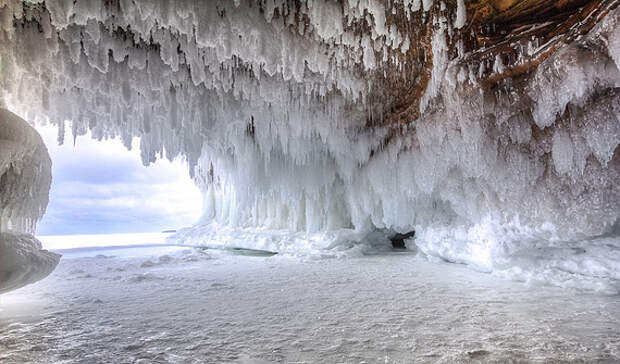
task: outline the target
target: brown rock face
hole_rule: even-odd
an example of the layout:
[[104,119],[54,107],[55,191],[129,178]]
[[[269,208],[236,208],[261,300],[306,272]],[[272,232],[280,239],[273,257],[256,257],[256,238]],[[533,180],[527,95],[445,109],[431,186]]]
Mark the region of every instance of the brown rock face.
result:
[[[450,58],[459,58],[458,62],[476,70],[477,82],[486,90],[494,88],[502,81],[510,78],[514,84],[534,70],[538,65],[565,45],[590,31],[606,15],[620,4],[619,0],[480,0],[466,3],[467,23],[460,31],[447,39]],[[411,37],[413,46],[403,56],[407,65],[404,69],[390,69],[377,73],[377,84],[383,86],[378,97],[385,106],[381,124],[400,127],[416,120],[420,115],[420,99],[427,88],[433,65],[431,38],[436,27],[431,21],[435,18],[422,13],[416,13],[408,20],[401,16],[387,17],[389,22]],[[444,15],[449,19],[455,12],[456,3],[450,1],[443,10],[437,2],[432,10],[434,16]],[[492,69],[498,58],[503,66],[500,70]],[[369,119],[369,125],[373,125],[374,119]]]
[[[489,85],[506,78],[519,76],[531,70],[560,48],[563,44],[567,44],[589,31],[606,15],[620,3],[616,0],[590,1],[576,0],[552,1],[522,0],[524,1],[497,1],[491,2],[478,8],[472,5],[473,14],[471,26],[475,34],[475,38],[471,44],[474,54],[473,59],[479,61],[490,55],[500,56],[507,66],[505,71],[495,75],[483,78],[484,82]],[[533,54],[520,60],[518,49],[528,42],[534,42],[539,47]],[[494,32],[484,32],[489,25],[493,28]]]

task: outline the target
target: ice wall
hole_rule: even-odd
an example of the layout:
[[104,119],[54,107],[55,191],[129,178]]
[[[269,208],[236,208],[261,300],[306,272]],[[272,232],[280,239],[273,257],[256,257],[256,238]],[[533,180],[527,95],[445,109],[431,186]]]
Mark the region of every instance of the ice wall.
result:
[[[132,136],[140,136],[145,164],[158,157],[184,155],[204,195],[204,214],[198,225],[177,235],[179,241],[203,244],[224,244],[292,252],[359,247],[359,243],[380,240],[392,232],[417,231],[409,245],[429,257],[470,264],[478,269],[529,279],[615,291],[620,277],[618,222],[620,215],[620,96],[620,50],[619,11],[611,7],[589,32],[562,42],[515,44],[516,60],[498,53],[488,61],[474,57],[486,50],[467,50],[460,37],[467,32],[468,16],[464,2],[400,1],[160,1],[43,1],[32,4],[5,0],[0,15],[3,76],[0,89],[8,107],[28,119],[70,126],[75,136],[90,129],[97,139],[119,134],[129,146]],[[424,88],[402,123],[390,123],[393,109],[416,83]],[[530,72],[489,85],[484,81],[538,59],[546,59]],[[430,66],[404,81],[396,76],[419,69],[421,64]],[[423,30],[428,43],[414,43],[414,30]]]
[[46,148],[37,132],[21,118],[5,109],[0,109],[0,294],[42,279],[51,273],[58,263],[60,256],[43,250],[40,242],[33,236],[37,222],[42,216],[48,204],[48,197],[51,181],[51,162]]

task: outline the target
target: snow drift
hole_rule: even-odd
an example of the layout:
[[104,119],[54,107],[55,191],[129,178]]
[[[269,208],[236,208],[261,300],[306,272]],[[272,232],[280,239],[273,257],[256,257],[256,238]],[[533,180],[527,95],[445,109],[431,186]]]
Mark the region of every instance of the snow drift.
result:
[[616,292],[619,288],[620,144],[620,14],[613,0],[568,9],[561,16],[519,17],[507,32],[477,20],[463,2],[405,1],[281,1],[64,1],[5,2],[1,12],[2,94],[9,108],[31,120],[50,121],[64,128],[68,119],[75,136],[90,130],[97,139],[120,135],[130,148],[132,136],[140,136],[144,162],[184,155],[204,196],[204,215],[195,227],[177,233],[176,241],[199,244],[222,244],[295,253],[376,244],[394,233],[417,232],[407,245],[432,258],[469,264],[478,269],[516,277]]
[[36,222],[43,214],[48,202],[48,196],[51,180],[51,162],[46,148],[37,132],[22,119],[8,111],[0,108],[0,294],[40,280],[50,274],[59,262],[60,255],[42,250],[41,244],[33,235]]

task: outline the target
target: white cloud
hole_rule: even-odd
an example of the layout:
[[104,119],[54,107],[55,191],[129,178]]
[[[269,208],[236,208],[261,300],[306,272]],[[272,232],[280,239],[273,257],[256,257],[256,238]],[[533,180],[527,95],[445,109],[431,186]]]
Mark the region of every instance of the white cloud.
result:
[[190,225],[199,217],[201,209],[201,196],[199,190],[190,179],[186,163],[180,159],[174,161],[160,160],[148,167],[142,165],[138,144],[138,139],[134,139],[132,151],[128,151],[118,139],[98,141],[91,139],[90,135],[78,137],[74,147],[72,139],[68,139],[62,147],[57,145],[57,128],[50,126],[36,126],[48,147],[53,164],[53,179],[48,210],[38,228],[39,235],[53,235],[87,233],[116,233],[154,231]]

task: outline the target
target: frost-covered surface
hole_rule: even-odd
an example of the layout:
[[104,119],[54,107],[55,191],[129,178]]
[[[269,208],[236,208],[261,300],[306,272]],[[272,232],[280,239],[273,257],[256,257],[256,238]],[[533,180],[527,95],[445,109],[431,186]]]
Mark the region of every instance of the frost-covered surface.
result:
[[7,110],[0,108],[0,294],[40,280],[50,274],[59,262],[60,256],[43,250],[40,242],[32,236],[36,223],[42,216],[47,206],[51,179],[51,162],[46,148],[37,132],[23,120]]
[[364,256],[345,260],[323,259],[303,260],[280,256],[266,257],[237,255],[215,250],[202,251],[179,247],[63,251],[64,258],[54,273],[44,281],[0,297],[0,362],[5,363],[223,363],[317,363],[379,363],[427,362],[440,363],[471,362],[616,362],[620,360],[620,299],[616,296],[590,295],[563,289],[515,284],[453,264],[433,264],[404,253]]
[[59,263],[60,255],[42,249],[41,243],[31,235],[6,232],[0,232],[0,294],[13,290],[38,281],[49,275]]
[[[48,120],[61,126],[69,119],[75,135],[90,129],[97,138],[120,134],[129,145],[132,136],[141,136],[141,149],[145,163],[166,152],[167,156],[186,155],[204,195],[204,215],[196,228],[179,233],[175,241],[197,244],[225,244],[303,252],[348,247],[374,233],[417,231],[413,243],[428,256],[472,265],[480,269],[525,279],[533,275],[561,285],[588,287],[609,292],[617,291],[619,273],[617,224],[620,217],[620,134],[619,11],[615,8],[588,33],[562,46],[531,72],[491,88],[482,86],[483,75],[503,73],[548,50],[549,44],[531,43],[510,63],[498,53],[489,61],[475,63],[458,44],[459,29],[467,33],[466,1],[458,1],[447,8],[443,2],[315,1],[293,6],[288,1],[250,1],[162,2],[144,1],[98,2],[46,1],[24,7],[20,1],[5,1],[0,46],[11,51],[3,55],[2,91],[7,107],[34,120]],[[376,82],[383,75],[400,73],[414,67],[403,54],[417,45],[386,18],[399,10],[402,22],[428,21],[430,79],[419,100],[419,117],[399,127],[382,124],[391,101],[387,85]],[[255,232],[260,238],[234,237]]]

